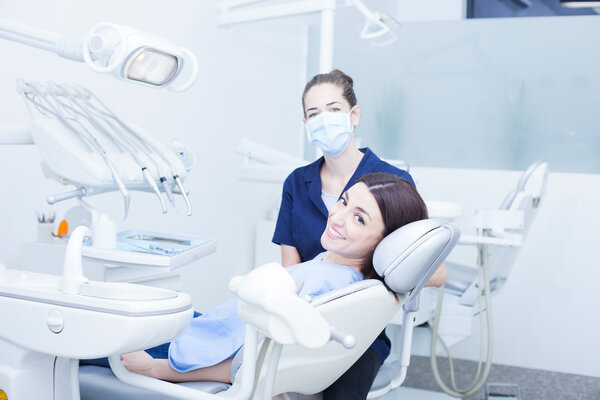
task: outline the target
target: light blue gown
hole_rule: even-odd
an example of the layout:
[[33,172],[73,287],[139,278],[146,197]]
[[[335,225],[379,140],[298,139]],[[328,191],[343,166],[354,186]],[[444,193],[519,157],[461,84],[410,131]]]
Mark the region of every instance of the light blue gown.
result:
[[[237,314],[237,299],[234,298],[193,319],[189,327],[179,336],[172,341],[169,347],[169,361],[172,368],[180,372],[187,372],[192,370],[217,364],[233,356],[244,343],[245,323]],[[309,295],[313,297],[350,284],[362,280],[362,275],[355,269],[349,267],[322,261],[327,252],[320,254],[312,260],[285,268],[296,282],[304,282],[299,296]]]

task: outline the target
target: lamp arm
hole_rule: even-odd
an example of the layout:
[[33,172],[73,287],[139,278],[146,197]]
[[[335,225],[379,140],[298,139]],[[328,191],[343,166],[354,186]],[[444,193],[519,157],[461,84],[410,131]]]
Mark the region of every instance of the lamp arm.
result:
[[68,39],[61,35],[53,32],[47,31],[26,25],[6,20],[0,20],[0,37],[9,40],[54,53],[61,57],[82,62],[83,60],[82,44],[81,40]]
[[[101,73],[109,73],[118,79],[158,87],[169,87],[175,91],[182,91],[191,86],[198,72],[197,59],[191,51],[175,46],[166,40],[128,27],[106,22],[98,24],[83,38],[72,39],[62,35],[15,22],[0,19],[0,37],[9,40],[54,53],[61,57],[80,62],[85,62],[93,71]],[[186,71],[182,76],[181,70]]]
[[39,48],[47,51],[56,52],[56,45],[60,38],[58,34],[18,23],[5,20],[0,20],[0,37],[27,45],[33,47]]
[[372,20],[377,19],[377,18],[376,14],[370,11],[364,4],[361,0],[351,0],[351,2],[358,10],[367,20]]

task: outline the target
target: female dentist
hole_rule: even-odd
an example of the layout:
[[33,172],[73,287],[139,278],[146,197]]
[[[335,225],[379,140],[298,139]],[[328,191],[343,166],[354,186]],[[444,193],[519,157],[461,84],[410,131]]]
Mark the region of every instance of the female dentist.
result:
[[[321,234],[326,226],[328,211],[338,200],[340,196],[366,173],[381,172],[396,175],[415,185],[409,173],[380,160],[369,148],[358,149],[354,137],[354,127],[358,125],[360,118],[360,110],[354,91],[352,78],[337,69],[328,73],[315,75],[306,85],[302,97],[305,127],[309,142],[321,149],[324,155],[313,163],[297,169],[288,176],[284,183],[281,203],[275,231],[272,241],[281,246],[282,264],[288,266],[310,260],[323,251],[320,241]],[[390,352],[391,343],[383,331],[364,355],[339,379],[323,393],[324,400],[365,400],[380,367]],[[443,265],[430,280],[427,286],[442,286],[446,277],[446,271]]]

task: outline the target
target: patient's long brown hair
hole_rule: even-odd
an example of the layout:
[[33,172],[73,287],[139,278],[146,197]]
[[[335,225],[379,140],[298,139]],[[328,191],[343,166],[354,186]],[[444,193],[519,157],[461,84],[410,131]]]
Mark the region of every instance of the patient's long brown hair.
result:
[[[379,207],[384,223],[384,231],[381,233],[383,238],[400,227],[415,221],[428,218],[428,214],[426,205],[414,186],[406,180],[394,175],[383,173],[369,173],[360,178],[357,182],[361,182],[365,184],[373,195]],[[368,259],[367,263],[363,268],[362,273],[365,279],[381,279],[373,267],[371,254]]]

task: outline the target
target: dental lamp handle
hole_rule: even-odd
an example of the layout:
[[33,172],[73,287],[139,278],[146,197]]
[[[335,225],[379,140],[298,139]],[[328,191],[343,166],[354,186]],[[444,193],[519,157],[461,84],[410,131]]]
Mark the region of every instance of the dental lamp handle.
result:
[[355,347],[356,343],[356,339],[353,335],[342,332],[332,327],[331,330],[330,336],[331,340],[333,340],[340,343],[347,349],[351,349]]
[[61,287],[63,293],[71,295],[79,293],[79,288],[81,284],[88,282],[88,279],[84,276],[82,268],[82,249],[83,241],[86,236],[91,236],[92,232],[87,226],[78,226],[71,235],[66,248],[62,282]]

